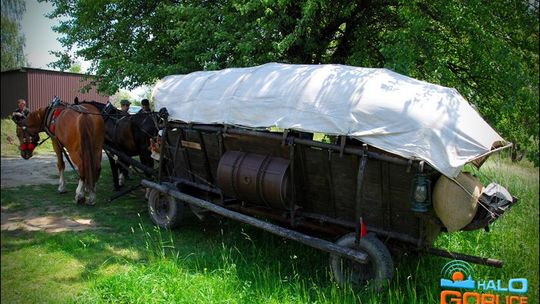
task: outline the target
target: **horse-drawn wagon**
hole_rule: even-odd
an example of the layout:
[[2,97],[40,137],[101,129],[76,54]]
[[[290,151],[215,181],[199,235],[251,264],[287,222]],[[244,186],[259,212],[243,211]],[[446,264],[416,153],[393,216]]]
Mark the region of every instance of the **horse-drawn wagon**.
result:
[[485,228],[517,200],[496,183],[485,187],[470,174],[461,172],[466,162],[480,166],[489,154],[508,145],[455,90],[412,79],[384,69],[368,69],[336,65],[294,65],[268,64],[256,67],[179,75],[165,77],[154,89],[153,98],[158,107],[166,107],[170,115],[161,140],[159,171],[155,180],[143,180],[141,184],[151,189],[148,203],[151,219],[159,226],[173,228],[180,223],[184,206],[189,206],[198,215],[210,212],[234,219],[330,253],[330,266],[338,283],[349,281],[361,284],[369,280],[376,288],[392,277],[393,263],[389,249],[398,246],[500,267],[500,261],[448,252],[431,247],[438,233]]

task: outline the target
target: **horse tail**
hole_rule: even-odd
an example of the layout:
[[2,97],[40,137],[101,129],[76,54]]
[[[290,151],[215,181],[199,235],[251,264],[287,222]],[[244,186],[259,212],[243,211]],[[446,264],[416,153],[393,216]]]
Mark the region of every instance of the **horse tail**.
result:
[[80,120],[81,136],[81,156],[83,165],[83,169],[81,173],[81,177],[85,176],[84,183],[85,187],[89,190],[92,190],[99,178],[101,165],[101,154],[104,138],[104,129],[103,122],[100,117],[90,114],[81,114],[82,116]]

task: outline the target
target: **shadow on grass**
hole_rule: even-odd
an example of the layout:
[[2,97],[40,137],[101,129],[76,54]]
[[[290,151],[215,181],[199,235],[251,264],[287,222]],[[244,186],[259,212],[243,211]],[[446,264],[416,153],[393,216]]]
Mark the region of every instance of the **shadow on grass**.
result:
[[[41,231],[2,231],[2,266],[11,261],[9,255],[39,247],[50,253],[59,253],[68,256],[83,267],[74,277],[52,279],[59,284],[72,286],[79,283],[81,287],[74,292],[88,296],[88,300],[132,302],[140,297],[138,288],[159,288],[173,281],[179,284],[177,275],[185,275],[188,284],[202,284],[199,288],[215,290],[227,285],[231,292],[226,297],[244,302],[292,302],[351,303],[360,301],[370,303],[426,303],[439,301],[439,284],[441,268],[450,260],[435,257],[410,255],[399,257],[394,278],[388,289],[378,293],[367,291],[354,291],[337,287],[332,280],[328,267],[328,255],[319,251],[237,222],[219,219],[201,222],[188,211],[180,228],[174,231],[159,230],[153,226],[149,218],[143,190],[137,190],[111,203],[107,200],[113,195],[110,169],[104,165],[98,187],[97,206],[78,206],[73,203],[77,177],[72,173],[68,175],[67,194],[57,194],[55,185],[26,186],[2,191],[2,207],[14,212],[33,212],[39,214],[49,214],[92,219],[97,229],[74,232],[48,233]],[[494,233],[486,234],[480,231],[442,236],[437,243],[443,247],[471,254],[485,253],[497,257],[502,253],[512,256],[519,247],[501,247],[500,242],[507,239],[508,231],[525,216],[531,216],[531,212],[517,208],[495,224]],[[509,260],[510,269],[496,270],[482,266],[475,267],[477,276],[486,278],[517,277],[532,260]],[[135,287],[142,278],[154,278],[144,287]],[[537,263],[528,276],[531,280],[538,269]],[[132,297],[122,298],[130,287]],[[194,292],[193,299],[206,299]],[[537,215],[537,206],[533,205],[532,216]],[[537,192],[529,200],[538,200]],[[133,179],[127,187],[138,182]],[[538,287],[537,280],[530,284]],[[164,277],[170,282],[161,282]],[[27,290],[19,290],[20,295]]]

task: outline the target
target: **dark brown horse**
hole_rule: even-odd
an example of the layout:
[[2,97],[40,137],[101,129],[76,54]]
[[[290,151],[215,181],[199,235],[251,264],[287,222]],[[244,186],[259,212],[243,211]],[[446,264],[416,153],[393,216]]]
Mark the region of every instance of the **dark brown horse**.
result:
[[104,122],[98,109],[91,105],[67,105],[59,104],[42,108],[30,113],[26,119],[18,126],[17,134],[20,142],[21,155],[25,160],[31,157],[39,139],[38,134],[43,131],[50,135],[57,158],[57,165],[60,177],[58,191],[63,194],[65,190],[63,148],[67,150],[69,157],[76,168],[79,176],[79,181],[75,198],[77,203],[95,204],[95,187],[100,175],[102,155],[102,149],[104,141]]
[[[168,114],[165,109],[161,109],[159,113],[155,112],[139,113],[132,115],[117,109],[110,103],[104,104],[93,101],[84,101],[79,103],[77,98],[74,103],[83,105],[88,104],[96,106],[102,113],[105,124],[105,141],[106,145],[119,151],[130,157],[139,156],[140,163],[148,168],[153,168],[154,162],[151,156],[150,143],[150,139],[157,136],[160,123],[163,119],[166,119]],[[113,180],[114,189],[119,190],[124,183],[123,176],[127,174],[125,168],[129,167],[129,164],[124,164],[120,159],[115,160],[114,154],[106,148],[105,150],[109,159]]]

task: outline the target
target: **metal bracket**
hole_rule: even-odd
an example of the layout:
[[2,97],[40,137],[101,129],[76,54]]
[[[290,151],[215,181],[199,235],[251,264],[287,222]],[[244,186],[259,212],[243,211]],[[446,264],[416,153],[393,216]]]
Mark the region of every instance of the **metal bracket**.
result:
[[412,168],[413,162],[413,160],[411,159],[409,159],[407,165],[407,167],[406,172],[409,173],[410,173]]
[[[295,172],[294,168],[295,164],[294,158],[295,160],[295,149],[294,140],[293,142],[292,140],[288,142],[289,149],[290,165],[290,176],[292,181],[291,186],[292,184],[291,191],[292,196],[290,204],[290,212],[291,216],[290,219],[290,223],[292,227],[295,227],[295,215],[296,211],[295,207],[296,197],[296,187]],[[284,139],[286,139],[286,136],[284,136]]]
[[342,157],[344,152],[346,141],[346,136],[340,136],[341,140],[340,138],[340,158]]
[[282,141],[281,146],[284,147],[287,141],[287,139],[289,131],[288,129],[285,129],[282,136]]
[[355,198],[356,202],[356,212],[355,217],[356,221],[355,230],[356,236],[355,243],[358,245],[360,241],[360,227],[362,219],[362,213],[361,209],[362,205],[362,187],[363,185],[365,172],[367,164],[368,155],[367,151],[368,147],[366,144],[363,144],[362,149],[362,156],[361,154],[357,178],[357,186]]

